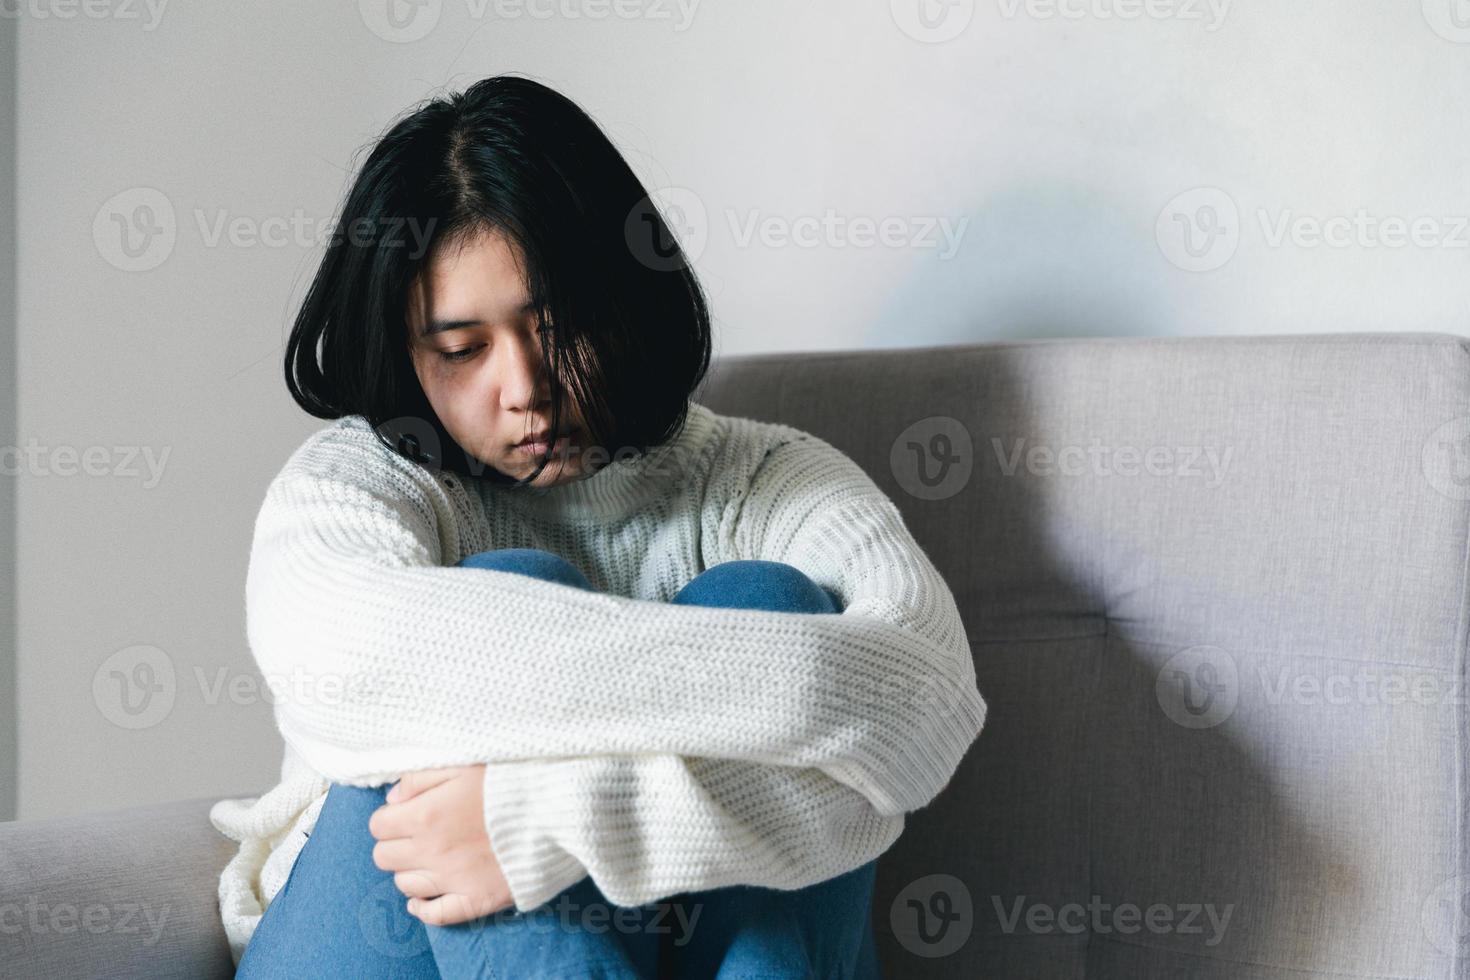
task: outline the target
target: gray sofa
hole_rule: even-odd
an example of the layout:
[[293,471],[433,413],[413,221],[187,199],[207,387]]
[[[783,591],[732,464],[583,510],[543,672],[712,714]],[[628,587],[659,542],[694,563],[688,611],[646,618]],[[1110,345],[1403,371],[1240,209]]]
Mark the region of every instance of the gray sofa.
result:
[[[1442,334],[1352,334],[1194,339],[1084,339],[721,359],[699,399],[718,411],[790,423],[820,434],[859,460],[896,502],[958,596],[991,715],[955,781],[883,858],[873,913],[888,977],[1083,978],[1470,977],[1466,782],[1467,520],[1470,514],[1470,341]],[[214,908],[215,877],[233,850],[207,823],[207,799],[76,818],[0,825],[0,972],[7,976],[227,977],[231,966]],[[79,910],[75,931],[14,927],[28,905]],[[86,928],[79,913],[93,907],[115,915],[110,928]],[[129,932],[116,919],[129,904],[141,918]]]

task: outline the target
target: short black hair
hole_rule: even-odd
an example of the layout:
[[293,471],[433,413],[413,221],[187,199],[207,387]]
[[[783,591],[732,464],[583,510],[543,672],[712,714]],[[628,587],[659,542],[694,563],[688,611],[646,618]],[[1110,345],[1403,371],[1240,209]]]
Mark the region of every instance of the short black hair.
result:
[[[519,253],[542,338],[542,370],[550,383],[553,428],[560,426],[564,386],[581,410],[591,443],[617,458],[644,453],[672,438],[684,426],[690,398],[709,369],[712,342],[708,303],[685,254],[643,185],[595,121],[569,98],[530,78],[502,74],[479,80],[462,92],[429,99],[412,108],[376,142],[348,192],[333,234],[292,328],[285,356],[286,384],[297,404],[319,419],[364,415],[386,445],[417,463],[476,476],[488,467],[468,455],[445,430],[423,392],[410,359],[408,309],[412,286],[437,248],[466,242],[487,231],[502,233]],[[520,486],[535,479],[555,453],[550,447],[534,473],[519,482],[491,469],[487,478]]]

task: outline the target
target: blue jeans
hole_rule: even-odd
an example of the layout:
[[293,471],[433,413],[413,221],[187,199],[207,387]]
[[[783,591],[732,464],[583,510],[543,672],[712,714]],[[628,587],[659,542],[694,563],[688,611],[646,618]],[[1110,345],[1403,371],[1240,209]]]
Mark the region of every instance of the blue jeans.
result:
[[[370,856],[375,842],[366,826],[373,811],[383,805],[388,786],[367,788],[332,784],[312,833],[248,944],[236,975],[241,978],[348,977],[358,980],[456,980],[460,978],[686,978],[809,977],[866,980],[880,976],[870,919],[876,860],[832,879],[796,891],[740,886],[682,893],[635,909],[611,905],[588,875],[534,911],[521,913],[511,909],[454,926],[427,926],[410,915],[390,873],[378,869]],[[671,601],[682,604],[817,613],[840,612],[838,598],[789,564],[745,559],[718,564],[693,578]],[[582,573],[561,557],[538,549],[516,548],[483,552],[465,557],[461,566],[508,570],[592,590]]]

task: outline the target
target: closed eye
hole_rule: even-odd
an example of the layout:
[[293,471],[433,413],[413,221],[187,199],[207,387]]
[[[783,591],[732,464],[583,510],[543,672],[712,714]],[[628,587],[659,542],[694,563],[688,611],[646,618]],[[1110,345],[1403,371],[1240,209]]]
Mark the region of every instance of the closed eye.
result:
[[[453,351],[438,351],[439,356],[444,362],[457,363],[466,360],[477,351],[480,347],[471,347]],[[550,327],[542,326],[537,329],[536,333],[543,338],[550,332]]]

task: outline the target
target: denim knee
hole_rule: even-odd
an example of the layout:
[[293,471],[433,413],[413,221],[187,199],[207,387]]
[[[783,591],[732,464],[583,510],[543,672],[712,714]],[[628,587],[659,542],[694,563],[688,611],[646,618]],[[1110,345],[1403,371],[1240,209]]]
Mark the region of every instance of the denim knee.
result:
[[595,591],[594,587],[581,571],[564,558],[551,552],[534,548],[506,548],[483,551],[468,555],[459,562],[458,566],[508,571]]
[[688,582],[671,601],[682,604],[735,608],[763,609],[773,611],[820,613],[841,612],[841,603],[831,590],[816,583],[802,571],[787,563],[755,559],[724,561],[707,569]]

